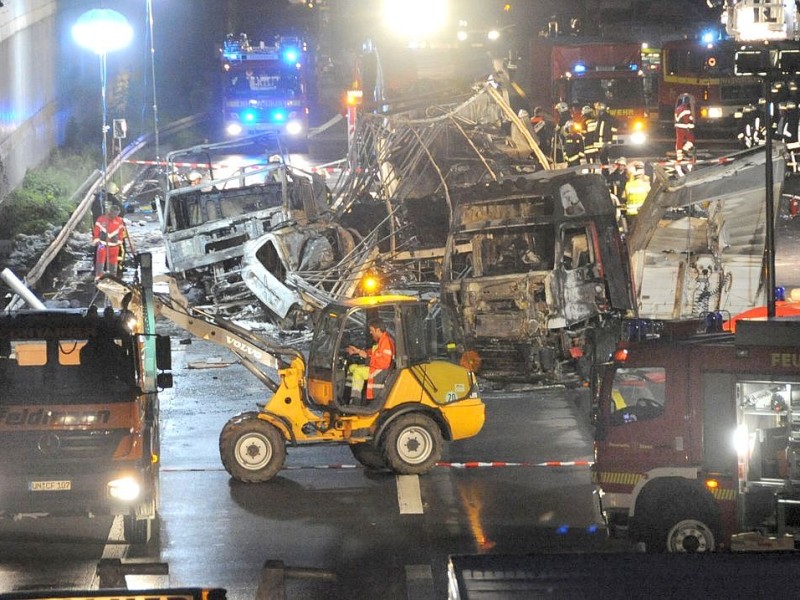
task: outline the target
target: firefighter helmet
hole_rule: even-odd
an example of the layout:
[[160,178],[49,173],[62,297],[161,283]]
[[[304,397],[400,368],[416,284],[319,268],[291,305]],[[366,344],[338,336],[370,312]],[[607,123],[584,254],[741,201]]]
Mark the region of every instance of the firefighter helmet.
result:
[[569,109],[569,105],[568,107],[567,103],[562,101],[556,104],[556,109],[559,113],[563,113],[568,111]]
[[269,163],[275,164],[279,164],[283,162],[281,156],[277,154],[274,154],[269,157],[268,162]]
[[597,104],[596,102],[596,107],[597,111],[601,113],[606,111],[608,107],[607,106],[606,104],[602,102],[598,102]]
[[108,183],[107,188],[108,193],[112,195],[116,195],[119,191],[117,184],[112,181]]
[[202,180],[202,176],[199,172],[195,171],[189,172],[188,179],[194,186]]
[[543,112],[543,108],[540,106],[536,106],[533,110],[533,116],[542,116],[544,111]]
[[527,110],[523,109],[520,109],[517,116],[521,119],[525,120],[530,118],[530,115]]
[[593,111],[592,107],[588,105],[586,105],[582,107],[581,112],[582,116],[586,117],[592,115]]
[[678,96],[676,103],[676,106],[687,105],[691,104],[690,103],[690,95],[687,93],[683,93]]

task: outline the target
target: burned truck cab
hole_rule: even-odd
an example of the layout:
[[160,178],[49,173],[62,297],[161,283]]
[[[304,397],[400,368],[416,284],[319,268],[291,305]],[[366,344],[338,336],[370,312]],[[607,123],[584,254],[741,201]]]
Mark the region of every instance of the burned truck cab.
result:
[[443,301],[457,310],[469,345],[480,356],[480,375],[488,379],[519,380],[565,383],[586,376],[599,345],[612,351],[615,338],[614,320],[633,308],[629,267],[616,215],[616,208],[601,175],[564,171],[557,174],[543,173],[477,189],[465,190],[459,195],[445,254],[442,289]]

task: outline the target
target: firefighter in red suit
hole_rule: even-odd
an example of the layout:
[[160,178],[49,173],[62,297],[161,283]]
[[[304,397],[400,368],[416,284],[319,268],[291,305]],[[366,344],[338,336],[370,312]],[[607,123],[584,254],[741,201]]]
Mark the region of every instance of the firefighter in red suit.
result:
[[95,223],[93,233],[93,244],[96,248],[95,279],[99,279],[105,271],[115,276],[118,272],[118,263],[121,249],[124,243],[127,233],[124,221],[120,215],[120,207],[111,203],[107,208],[105,213],[99,217]]
[[[381,319],[375,318],[368,322],[369,332],[375,344],[370,350],[361,349],[351,345],[346,348],[347,353],[369,359],[369,365],[351,364],[348,370],[351,377],[351,399],[355,402],[360,401],[362,389],[366,380],[367,386],[366,398],[368,402],[374,399],[375,392],[383,389],[383,381],[379,376],[393,367],[395,352],[395,343]],[[382,380],[376,382],[376,378]]]
[[692,97],[688,94],[681,94],[677,100],[674,115],[674,123],[676,135],[676,141],[675,145],[676,153],[676,158],[678,162],[688,160],[693,162],[695,157],[695,139],[694,130],[695,124]]

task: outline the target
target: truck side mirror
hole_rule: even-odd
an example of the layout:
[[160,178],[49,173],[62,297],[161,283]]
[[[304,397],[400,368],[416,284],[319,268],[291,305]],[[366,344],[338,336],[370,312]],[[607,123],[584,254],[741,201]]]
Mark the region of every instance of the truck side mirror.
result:
[[171,353],[170,340],[169,336],[157,335],[156,338],[156,365],[159,370],[168,371],[172,369],[171,364]]
[[173,375],[170,373],[158,373],[156,380],[158,389],[165,389],[173,387]]

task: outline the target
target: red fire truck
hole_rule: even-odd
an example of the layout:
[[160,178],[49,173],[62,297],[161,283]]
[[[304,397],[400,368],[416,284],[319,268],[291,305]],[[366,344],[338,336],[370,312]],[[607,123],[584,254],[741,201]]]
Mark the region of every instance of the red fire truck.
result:
[[307,86],[305,78],[307,67],[307,47],[299,38],[293,37],[276,38],[270,46],[262,42],[253,46],[243,33],[240,37],[228,36],[221,51],[222,67],[222,101],[224,126],[226,134],[233,137],[268,132],[274,132],[284,135],[288,141],[296,140],[302,142],[307,139],[309,106]]
[[727,548],[735,550],[792,550],[800,527],[800,320],[776,319],[764,321],[739,321],[736,333],[694,334],[696,322],[661,323],[660,332],[652,327],[639,329],[639,339],[620,344],[612,362],[605,366],[596,398],[595,462],[592,475],[600,507],[612,533],[626,530],[632,541],[643,542],[649,551],[701,552]]
[[690,93],[696,101],[695,118],[698,129],[720,126],[733,126],[735,112],[748,104],[756,105],[762,93],[762,84],[757,77],[737,77],[734,72],[737,44],[732,40],[715,41],[696,39],[685,39],[664,42],[661,53],[661,65],[659,87],[659,120],[664,123],[673,123],[676,100],[680,94]]
[[[556,102],[563,101],[571,105],[575,102],[580,107],[601,102],[608,106],[608,112],[617,119],[619,132],[617,142],[623,144],[642,144],[647,141],[649,116],[645,96],[645,78],[641,66],[641,45],[637,43],[604,41],[538,37],[533,40],[530,47],[530,79],[527,84],[532,104],[552,109]],[[551,81],[551,86],[541,85],[545,81]]]

